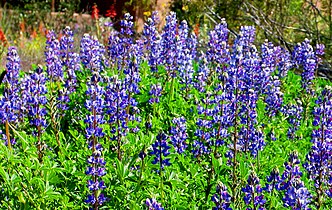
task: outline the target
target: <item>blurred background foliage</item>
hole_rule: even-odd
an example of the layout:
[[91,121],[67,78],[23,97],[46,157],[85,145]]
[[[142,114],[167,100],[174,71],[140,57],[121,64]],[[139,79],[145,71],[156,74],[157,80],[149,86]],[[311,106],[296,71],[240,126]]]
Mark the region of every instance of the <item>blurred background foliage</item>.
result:
[[304,37],[310,39],[313,45],[317,43],[324,43],[326,47],[326,57],[331,63],[332,27],[331,13],[332,7],[332,0],[240,0],[174,0],[171,5],[171,10],[175,10],[179,18],[187,20],[192,27],[199,25],[200,26],[207,25],[207,27],[211,27],[220,21],[221,18],[225,18],[229,27],[235,34],[239,27],[243,25],[255,25],[257,30],[257,42],[262,43],[263,39],[267,39],[275,44],[280,45],[291,51],[295,44],[303,41]]
[[[12,43],[17,44],[19,38],[25,37],[29,38],[44,34],[46,29],[53,29],[59,33],[67,24],[81,29],[82,33],[95,30],[94,28],[95,24],[78,25],[73,18],[74,13],[91,15],[94,5],[96,5],[101,16],[107,16],[111,15],[112,21],[116,22],[123,17],[124,12],[129,12],[134,16],[137,21],[137,28],[142,29],[143,20],[146,20],[153,10],[163,7],[167,7],[171,10],[175,11],[179,20],[187,20],[191,28],[205,38],[204,29],[213,27],[220,22],[221,18],[225,18],[233,35],[236,36],[240,26],[247,25],[254,25],[257,30],[257,43],[261,43],[266,39],[291,51],[295,44],[304,40],[304,38],[309,38],[312,42],[312,44],[321,43],[325,44],[326,50],[325,60],[331,63],[332,47],[332,0],[216,0],[111,0],[107,1],[101,0],[0,0],[1,7],[0,16],[0,41],[7,44]],[[50,15],[52,11],[57,12],[55,16]],[[2,35],[6,40],[2,41]]]

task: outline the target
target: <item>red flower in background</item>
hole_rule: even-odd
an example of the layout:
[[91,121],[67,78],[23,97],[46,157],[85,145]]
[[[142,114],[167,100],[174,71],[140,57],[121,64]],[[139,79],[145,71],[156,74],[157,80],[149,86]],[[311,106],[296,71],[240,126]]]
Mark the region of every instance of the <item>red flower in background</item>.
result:
[[91,15],[92,19],[94,19],[98,20],[99,18],[99,9],[98,9],[96,4],[94,4],[94,6],[92,8],[92,14]]
[[1,45],[6,46],[7,46],[7,40],[5,35],[2,29],[0,27],[0,39]]
[[200,25],[198,22],[194,27],[194,32],[197,38],[199,35],[200,27],[199,29]]
[[117,14],[115,9],[114,4],[110,6],[109,10],[106,11],[106,16],[105,14],[106,17],[115,18]]

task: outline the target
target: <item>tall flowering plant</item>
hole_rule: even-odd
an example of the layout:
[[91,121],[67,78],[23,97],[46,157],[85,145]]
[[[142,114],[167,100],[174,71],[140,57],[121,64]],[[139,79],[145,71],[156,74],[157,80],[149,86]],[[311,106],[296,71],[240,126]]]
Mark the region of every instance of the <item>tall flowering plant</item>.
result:
[[21,109],[21,105],[19,85],[20,58],[15,47],[9,47],[8,50],[7,56],[6,73],[3,79],[4,85],[5,83],[4,94],[0,98],[0,115],[1,123],[5,125],[5,132],[6,134],[5,143],[8,147],[10,149],[15,140],[10,138],[9,123],[17,122]]
[[310,210],[309,205],[311,202],[311,198],[312,196],[308,190],[305,186],[303,181],[301,180],[302,174],[299,167],[300,161],[299,157],[297,152],[294,152],[289,155],[288,161],[284,163],[285,169],[281,177],[279,188],[278,190],[285,192],[283,197],[284,207],[292,207],[292,209]]
[[305,169],[308,171],[310,180],[314,182],[316,196],[315,197],[316,202],[316,206],[319,210],[323,205],[324,201],[326,197],[332,197],[332,170],[331,166],[332,162],[332,99],[332,90],[330,86],[322,91],[321,95],[316,101],[317,107],[315,107],[313,113],[314,117],[313,126],[315,126],[312,135],[312,146],[310,151],[307,155],[307,161],[304,165]]
[[87,124],[86,132],[86,136],[88,144],[88,147],[91,151],[91,155],[86,162],[89,164],[85,173],[91,177],[88,181],[88,188],[90,192],[86,201],[86,203],[91,205],[92,209],[96,210],[107,200],[103,193],[100,191],[106,188],[106,187],[102,178],[106,173],[105,165],[106,163],[102,156],[103,146],[97,141],[104,136],[103,130],[100,126],[105,123],[103,115],[104,101],[104,88],[100,85],[101,79],[98,71],[93,71],[93,74],[91,78],[90,82],[88,82],[88,88],[86,92],[88,98],[85,104],[86,107],[89,112],[84,122]]
[[161,61],[160,55],[161,53],[161,48],[160,50],[161,42],[161,38],[159,33],[157,29],[157,25],[159,22],[158,14],[157,12],[153,12],[151,17],[149,18],[148,19],[144,26],[143,33],[143,40],[145,52],[145,57],[147,57],[148,63],[152,72],[157,72],[159,68],[157,68]]
[[45,131],[47,125],[46,116],[47,112],[46,108],[47,100],[48,102],[46,95],[47,91],[46,86],[46,76],[41,66],[38,66],[33,74],[26,80],[25,87],[28,91],[27,103],[28,107],[28,115],[30,120],[30,124],[33,128],[33,135],[37,137],[37,141],[38,155],[40,162],[42,159],[42,147],[41,136]]
[[45,50],[45,59],[47,70],[47,75],[50,81],[52,82],[56,81],[60,81],[63,77],[63,68],[62,64],[61,57],[60,43],[56,36],[55,32],[51,30],[47,34],[47,38]]

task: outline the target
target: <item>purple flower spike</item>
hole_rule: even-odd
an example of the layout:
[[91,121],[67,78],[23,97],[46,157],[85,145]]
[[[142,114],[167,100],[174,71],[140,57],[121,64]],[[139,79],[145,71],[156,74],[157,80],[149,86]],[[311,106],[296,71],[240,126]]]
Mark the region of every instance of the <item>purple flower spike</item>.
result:
[[251,173],[248,178],[247,185],[243,188],[242,189],[242,193],[243,191],[245,195],[243,199],[246,205],[248,206],[247,210],[258,209],[256,208],[263,210],[265,209],[264,206],[266,202],[265,198],[264,200],[264,195],[262,194],[263,190],[260,185],[259,183],[260,181],[258,177],[255,174]]
[[331,165],[332,159],[332,141],[331,143],[332,135],[332,87],[328,87],[323,90],[320,96],[316,101],[317,107],[315,107],[313,113],[314,117],[313,124],[315,127],[312,134],[312,146],[310,152],[306,155],[307,162],[303,165],[307,171],[309,175],[310,180],[314,182],[315,189],[318,203],[317,202],[318,207],[321,207],[323,201],[326,196],[330,197],[331,193],[332,183],[332,169]]
[[168,144],[166,140],[167,140],[167,138],[166,134],[162,133],[160,133],[157,135],[157,139],[153,145],[152,143],[152,148],[149,154],[154,157],[152,164],[159,164],[159,169],[157,170],[159,173],[163,170],[165,166],[169,166],[171,165],[170,160],[169,158],[165,158],[170,154],[169,149],[171,148]]
[[161,204],[157,202],[155,198],[147,198],[145,203],[149,210],[164,210],[164,209]]
[[213,210],[232,210],[231,206],[230,208],[231,202],[231,197],[228,192],[227,189],[227,187],[222,183],[217,185],[216,194],[215,193],[212,197],[212,200],[215,204],[217,206],[213,207]]
[[88,98],[85,105],[89,113],[86,117],[85,122],[87,125],[86,132],[86,136],[88,144],[88,148],[90,149],[92,154],[88,159],[87,162],[89,165],[85,173],[91,177],[88,181],[87,185],[89,190],[91,191],[86,202],[92,206],[95,210],[99,208],[107,199],[103,194],[99,194],[101,190],[105,189],[106,187],[102,178],[106,173],[105,165],[106,163],[102,156],[103,146],[97,141],[105,135],[101,126],[101,125],[105,123],[104,116],[103,118],[105,104],[104,99],[104,88],[100,84],[101,78],[100,80],[99,69],[93,69],[91,80],[87,84],[88,88],[86,92]]
[[152,97],[149,99],[149,103],[151,104],[154,104],[159,103],[160,100],[158,99],[162,96],[161,95],[162,88],[160,84],[154,84],[152,85],[151,86],[151,90],[150,88],[149,95]]
[[187,147],[186,141],[187,137],[186,126],[186,121],[184,117],[179,117],[181,118],[174,118],[172,122],[175,124],[175,127],[172,126],[171,128],[171,132],[172,136],[169,138],[171,138],[171,142],[174,147],[176,151],[176,152],[180,154],[184,152]]
[[307,210],[311,209],[307,206],[311,203],[312,196],[304,185],[303,181],[301,181],[302,173],[299,166],[300,162],[297,152],[292,152],[289,157],[288,161],[284,163],[285,169],[281,177],[279,188],[278,190],[285,192],[283,199],[284,205],[286,207],[292,207],[292,209]]

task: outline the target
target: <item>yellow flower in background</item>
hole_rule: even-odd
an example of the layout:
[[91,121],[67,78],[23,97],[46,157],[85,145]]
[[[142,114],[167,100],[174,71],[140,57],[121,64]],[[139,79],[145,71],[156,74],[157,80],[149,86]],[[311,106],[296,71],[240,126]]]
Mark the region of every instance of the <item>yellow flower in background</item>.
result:
[[147,11],[142,14],[146,16],[151,16],[151,12],[149,11]]
[[182,10],[186,12],[187,10],[188,12],[189,7],[188,9],[188,5],[184,5],[182,8]]

